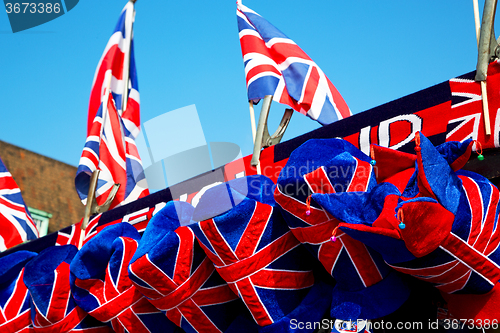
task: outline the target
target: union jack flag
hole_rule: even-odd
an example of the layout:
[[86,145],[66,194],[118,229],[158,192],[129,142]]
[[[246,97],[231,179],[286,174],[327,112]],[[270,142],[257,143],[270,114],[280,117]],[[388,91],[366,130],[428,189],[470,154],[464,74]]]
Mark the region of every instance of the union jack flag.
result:
[[[277,322],[298,306],[303,298],[314,284],[314,278],[312,270],[308,270],[308,263],[299,242],[290,231],[282,219],[280,213],[271,206],[254,200],[245,199],[228,213],[189,226],[195,233],[207,255],[214,264],[217,271],[233,291],[239,295],[249,310],[257,324],[261,326],[266,326]],[[287,301],[283,302],[279,297],[286,297]],[[222,184],[224,190],[227,184]],[[280,261],[279,265],[273,264]],[[231,224],[231,228],[226,227]]]
[[237,15],[240,41],[245,67],[246,80],[249,100],[257,102],[267,95],[274,95],[275,101],[288,105],[297,111],[317,121],[323,125],[329,124],[352,115],[350,110],[341,95],[323,72],[300,47],[258,14],[245,6],[238,0],[237,9]]
[[32,331],[30,303],[30,297],[29,292],[23,281],[24,269],[24,264],[36,255],[36,253],[25,251],[20,251],[0,259],[0,281],[3,281],[0,285],[0,332],[25,333]]
[[0,252],[28,240],[32,240],[38,238],[38,231],[30,215],[22,197],[21,192],[9,171],[8,171],[0,158]]
[[[48,248],[43,251],[36,257],[26,264],[24,274],[24,281],[31,295],[32,303],[31,320],[33,324],[35,332],[78,332],[101,333],[108,333],[112,332],[109,327],[91,317],[83,310],[77,306],[71,292],[70,283],[70,262],[78,251],[76,247],[72,245],[56,246]],[[43,267],[47,269],[39,269]]]
[[[124,86],[123,80],[124,62],[129,55],[122,52],[131,36],[125,36],[126,31],[132,31],[127,29],[133,16],[133,5],[130,1],[122,12],[116,29],[99,64],[94,80],[89,109],[89,116],[92,120],[89,124],[87,140],[80,160],[75,181],[75,185],[82,202],[86,203],[91,174],[96,170],[100,170],[96,193],[96,201],[99,206],[106,201],[114,183],[121,185],[110,207],[111,208],[128,203],[149,194],[140,157],[134,141],[139,129],[139,110],[137,84],[133,53],[133,47],[130,52],[130,91],[126,111],[121,110],[123,104],[121,92]],[[110,89],[106,89],[110,81]]]
[[[107,44],[99,62],[95,73],[92,86],[89,107],[87,135],[90,135],[95,117],[101,105],[104,100],[103,95],[107,84],[105,78],[109,71],[112,75],[111,90],[118,112],[121,116],[125,126],[135,139],[139,131],[140,123],[140,102],[134,52],[133,33],[131,34],[135,13],[133,2],[128,2],[121,12],[119,19],[112,35]],[[127,71],[129,77],[126,109],[124,110],[125,79],[127,75]]]
[[[279,181],[275,191],[275,200],[282,208],[290,228],[299,241],[308,245],[328,272],[340,281],[349,281],[350,285],[359,284],[359,288],[368,287],[382,281],[384,272],[383,267],[373,259],[375,255],[362,243],[352,238],[340,230],[336,234],[337,241],[331,242],[332,231],[339,225],[340,221],[333,217],[324,210],[313,206],[309,206],[303,201],[297,199],[293,190],[283,191],[287,184],[281,184]],[[322,166],[309,173],[303,175],[303,181],[311,193],[322,193],[351,192],[365,192],[375,184],[375,179],[372,164],[351,156],[352,164],[344,166],[341,170],[347,170],[347,184],[333,184],[328,176],[332,174],[332,170]],[[345,268],[346,264],[355,268],[356,276],[348,275],[340,269],[335,270],[337,265]]]
[[137,332],[141,333],[160,332],[159,328],[165,329],[164,325],[168,325],[168,321],[159,310],[154,307],[139,291],[132,283],[128,275],[127,268],[131,259],[137,248],[140,235],[131,225],[124,223],[111,226],[102,232],[82,248],[71,263],[72,283],[77,304],[99,321],[110,324],[115,332]]
[[192,230],[187,227],[180,227],[169,233],[155,245],[164,250],[159,253],[148,253],[140,257],[129,266],[129,273],[132,280],[140,291],[146,296],[155,307],[166,313],[167,317],[178,326],[190,331],[211,333],[225,331],[238,312],[243,307],[238,298],[217,273],[212,263],[207,257],[196,241]]

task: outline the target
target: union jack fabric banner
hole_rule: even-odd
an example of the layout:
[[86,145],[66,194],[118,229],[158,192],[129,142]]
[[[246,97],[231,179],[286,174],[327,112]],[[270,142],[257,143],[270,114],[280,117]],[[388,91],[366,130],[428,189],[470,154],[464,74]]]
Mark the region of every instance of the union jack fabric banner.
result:
[[83,246],[71,263],[71,283],[76,302],[79,306],[99,321],[110,325],[115,332],[168,332],[167,327],[176,327],[166,319],[164,315],[149,302],[131,282],[128,276],[127,267],[137,248],[140,236],[136,229],[127,223],[122,223],[108,227]]
[[0,158],[0,252],[28,240],[32,240],[38,238],[38,231],[34,222],[31,217],[22,197],[20,190],[9,171],[8,171]]
[[[91,176],[93,171],[100,170],[96,193],[97,204],[101,205],[106,201],[114,183],[121,184],[118,192],[112,202],[110,209],[138,199],[149,194],[141,160],[135,142],[139,129],[139,97],[131,37],[125,34],[130,34],[132,21],[134,13],[133,3],[129,2],[123,10],[114,33],[107,46],[96,72],[90,100],[88,134],[79,164],[75,181],[76,191],[85,205]],[[130,74],[130,79],[127,108],[123,112],[124,101],[123,97],[125,84],[123,79],[127,74],[127,69]],[[125,52],[127,44],[131,46],[130,53]],[[130,59],[130,68],[126,67],[127,59]]]
[[196,240],[192,230],[184,226],[180,226],[180,218],[183,222],[189,222],[194,208],[189,204],[180,202],[171,202],[152,219],[141,240],[137,251],[129,267],[129,275],[136,286],[149,300],[154,306],[164,312],[171,321],[188,332],[225,332],[229,326],[239,314],[245,311],[243,304],[216,271],[212,263],[206,256]]
[[[324,267],[335,279],[337,283],[334,292],[339,293],[338,302],[355,303],[361,301],[362,310],[359,318],[369,319],[382,317],[390,313],[404,302],[409,295],[408,290],[393,274],[377,253],[338,229],[339,221],[312,200],[310,196],[316,193],[330,194],[343,193],[356,201],[358,194],[369,191],[376,186],[376,179],[373,165],[370,162],[370,158],[346,141],[337,139],[311,140],[294,151],[280,175],[275,191],[275,200],[283,212],[285,219],[293,234],[321,262]],[[391,300],[390,304],[384,304],[382,300],[377,308],[373,308],[366,296],[362,297],[352,296],[359,292],[367,295],[371,293],[375,295],[382,284],[387,286],[389,279],[393,284],[392,288],[399,291],[400,298]],[[336,318],[343,319],[347,311],[339,309],[339,314],[332,313]],[[350,291],[345,297],[340,291]],[[377,288],[369,288],[378,284]]]
[[29,292],[23,281],[24,269],[24,265],[38,254],[26,251],[19,251],[0,259],[0,332],[24,333],[33,332],[33,327],[31,321],[30,297]]
[[[220,198],[229,190],[233,199],[241,202],[231,210],[189,226],[193,230],[210,260],[214,263],[216,270],[236,294],[238,294],[250,311],[256,323],[262,327],[277,323],[301,304],[315,282],[308,253],[288,228],[281,215],[273,206],[272,191],[273,184],[267,177],[245,177],[220,185],[208,190],[201,199],[195,210],[194,219],[198,220],[197,215],[202,216],[219,205]],[[240,184],[248,181],[252,184],[247,188],[252,189],[246,195],[235,190],[241,188]]]
[[78,250],[74,245],[67,245],[65,246],[54,246],[46,249],[26,264],[24,274],[24,282],[30,292],[32,303],[31,320],[33,324],[35,332],[41,332],[45,333],[54,332],[59,332],[63,333],[70,332],[112,333],[109,327],[89,316],[86,312],[76,305],[70,287],[70,264]]
[[295,43],[258,14],[245,6],[238,0],[237,9],[237,15],[240,41],[245,67],[246,80],[249,100],[256,102],[268,95],[273,95],[275,101],[288,105],[297,111],[317,121],[323,126],[353,115],[341,95],[320,68]]

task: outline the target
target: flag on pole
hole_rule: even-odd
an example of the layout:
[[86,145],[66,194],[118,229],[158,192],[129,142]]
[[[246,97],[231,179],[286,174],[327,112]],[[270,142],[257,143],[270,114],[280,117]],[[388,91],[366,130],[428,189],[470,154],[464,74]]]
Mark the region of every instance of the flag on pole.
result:
[[[75,185],[82,202],[86,203],[92,172],[100,169],[99,179],[97,183],[96,200],[98,205],[102,205],[107,199],[115,182],[121,185],[110,207],[111,208],[128,203],[149,194],[141,160],[135,142],[140,123],[139,110],[139,97],[132,39],[132,26],[134,15],[134,7],[132,2],[128,2],[121,14],[115,31],[110,40],[99,63],[94,80],[90,99],[89,114],[90,120],[86,143],[79,164],[75,181]],[[125,89],[124,83],[129,81],[129,89]]]
[[[116,26],[112,35],[108,42],[99,62],[94,77],[90,97],[87,130],[87,134],[91,134],[90,133],[95,117],[104,97],[104,91],[106,87],[105,78],[107,72],[112,72],[111,92],[117,109],[123,120],[125,126],[132,134],[134,138],[137,136],[140,126],[140,103],[134,53],[133,38],[133,31],[132,27],[135,15],[134,6],[132,2],[128,2],[122,11]],[[126,105],[126,112],[123,111]],[[128,81],[127,87],[124,85]]]
[[261,16],[238,1],[237,6],[237,16],[240,40],[245,68],[248,98],[255,103],[267,95],[272,95],[275,101],[288,105],[297,111],[317,121],[323,125],[329,124],[352,115],[350,110],[341,95],[323,72],[300,47]]
[[0,158],[0,251],[3,251],[14,246],[22,243],[25,241],[38,238],[38,232],[35,224],[30,215],[22,197],[20,190],[9,171],[8,171]]

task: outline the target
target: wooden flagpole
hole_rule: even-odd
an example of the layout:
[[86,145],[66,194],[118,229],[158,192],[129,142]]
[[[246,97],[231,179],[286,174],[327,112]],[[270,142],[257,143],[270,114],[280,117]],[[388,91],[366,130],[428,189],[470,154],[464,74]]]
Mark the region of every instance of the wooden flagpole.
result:
[[[90,216],[92,215],[93,206],[95,198],[95,193],[99,176],[100,171],[98,169],[93,171],[90,181],[88,194],[85,209],[84,217],[81,225],[78,249],[82,249],[81,248],[83,244],[83,240]],[[112,73],[109,69],[106,73],[105,79],[106,85],[104,98],[102,108],[102,117],[101,132],[99,138],[101,140],[103,129],[105,125],[107,114],[107,107],[110,95],[111,89]]]

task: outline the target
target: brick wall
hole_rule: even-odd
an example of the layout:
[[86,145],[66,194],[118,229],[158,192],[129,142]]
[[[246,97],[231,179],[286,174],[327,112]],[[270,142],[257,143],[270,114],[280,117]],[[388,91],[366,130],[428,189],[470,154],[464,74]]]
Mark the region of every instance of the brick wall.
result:
[[76,167],[47,157],[1,141],[0,142],[0,156],[9,171],[20,188],[25,203],[30,207],[42,210],[53,215],[50,221],[48,233],[57,231],[64,227],[80,221],[84,214],[84,207],[76,193],[74,185],[74,179],[76,172]]

